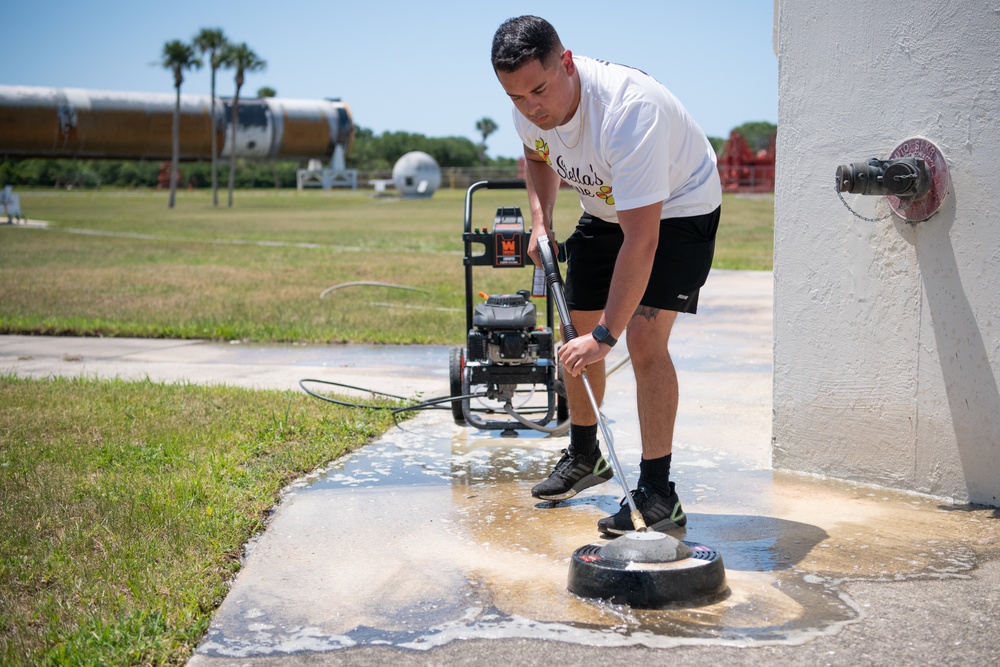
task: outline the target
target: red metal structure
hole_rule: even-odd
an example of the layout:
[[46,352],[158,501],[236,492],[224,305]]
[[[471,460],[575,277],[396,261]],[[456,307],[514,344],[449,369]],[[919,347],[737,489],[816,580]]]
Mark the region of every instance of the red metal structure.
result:
[[775,134],[771,137],[768,148],[755,153],[741,133],[733,129],[718,162],[718,166],[723,192],[773,192],[775,176]]

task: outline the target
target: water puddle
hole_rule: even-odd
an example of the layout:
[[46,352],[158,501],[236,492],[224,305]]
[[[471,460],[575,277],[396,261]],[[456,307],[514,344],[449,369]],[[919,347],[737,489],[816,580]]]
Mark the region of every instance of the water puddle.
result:
[[[717,548],[725,562],[729,592],[723,600],[700,607],[642,611],[579,599],[565,591],[570,554],[581,545],[601,541],[595,523],[618,508],[622,490],[614,480],[557,505],[530,498],[530,487],[547,474],[567,440],[524,433],[513,439],[454,426],[444,413],[425,413],[297,486],[278,511],[283,515],[258,543],[198,652],[210,655],[241,657],[379,645],[424,650],[461,639],[520,638],[556,640],[595,646],[670,646],[705,643],[747,646],[771,643],[798,644],[861,619],[862,611],[841,589],[844,581],[966,576],[976,566],[977,550],[996,540],[992,511],[954,511],[934,499],[762,469],[710,450],[679,444],[673,474],[689,517],[688,529],[676,536]],[[616,447],[630,480],[638,478],[638,448],[625,442]]]

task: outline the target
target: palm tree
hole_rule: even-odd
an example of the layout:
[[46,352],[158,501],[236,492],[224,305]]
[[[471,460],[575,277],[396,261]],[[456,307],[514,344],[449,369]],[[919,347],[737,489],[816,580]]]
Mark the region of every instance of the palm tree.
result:
[[[273,98],[277,96],[277,91],[273,87],[267,86],[263,86],[257,89],[257,95],[258,99]],[[270,165],[275,189],[280,189],[280,183],[277,172],[275,160],[272,158],[268,160]]]
[[217,155],[218,151],[216,136],[218,131],[216,115],[216,72],[222,65],[222,53],[229,42],[220,28],[202,28],[193,40],[194,47],[204,56],[208,54],[208,60],[211,70],[211,174],[213,206],[217,207],[218,203]]
[[483,138],[482,147],[481,161],[484,165],[486,161],[486,143],[487,137],[498,129],[496,123],[491,118],[485,117],[476,122],[476,129],[481,133]]
[[235,167],[236,137],[238,121],[238,108],[240,91],[244,83],[244,73],[263,70],[267,63],[251,50],[245,42],[235,45],[229,44],[224,51],[223,60],[224,64],[236,70],[235,78],[236,88],[232,106],[232,118],[231,123],[232,129],[228,191],[228,206],[232,208],[235,179]]
[[196,57],[194,47],[179,40],[172,40],[164,45],[161,58],[161,66],[173,72],[176,92],[176,100],[172,123],[172,158],[170,184],[169,208],[174,208],[175,200],[179,162],[180,100],[181,88],[184,78],[183,74],[184,70],[200,68],[203,63]]

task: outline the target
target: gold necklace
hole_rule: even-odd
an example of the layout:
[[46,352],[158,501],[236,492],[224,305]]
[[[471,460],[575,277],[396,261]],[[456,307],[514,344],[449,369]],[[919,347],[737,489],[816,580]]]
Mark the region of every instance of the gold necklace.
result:
[[579,143],[582,138],[586,108],[583,102],[582,91],[578,106],[580,116],[579,121],[579,126],[576,139],[572,146],[566,144],[559,132],[558,127],[553,128],[557,137],[562,145],[568,150],[574,149]]

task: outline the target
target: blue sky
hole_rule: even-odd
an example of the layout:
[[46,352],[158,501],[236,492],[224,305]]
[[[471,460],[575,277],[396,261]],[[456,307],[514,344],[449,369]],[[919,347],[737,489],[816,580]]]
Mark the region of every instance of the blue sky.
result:
[[[319,99],[339,96],[351,107],[355,123],[376,131],[408,131],[435,137],[464,136],[479,142],[474,123],[483,116],[492,118],[500,128],[488,139],[489,155],[518,156],[521,149],[511,123],[510,104],[496,80],[489,62],[490,43],[497,25],[510,16],[529,13],[545,17],[556,27],[565,46],[575,53],[636,66],[655,76],[678,96],[709,135],[726,137],[731,128],[747,121],[777,121],[777,60],[772,49],[773,0],[634,1],[478,2],[474,0],[409,2],[382,0],[374,2],[245,0],[241,2],[116,0],[76,1],[7,0],[3,5],[5,65],[0,69],[0,84],[83,88],[121,91],[172,92],[172,75],[156,65],[163,44],[172,39],[190,40],[201,27],[221,27],[231,41],[245,42],[269,64],[265,71],[248,75],[243,94],[254,95],[260,86],[275,87],[280,97]],[[209,94],[209,70],[189,72],[181,91],[185,93]],[[231,96],[234,89],[231,71],[220,71],[217,94]]]

